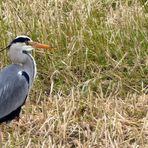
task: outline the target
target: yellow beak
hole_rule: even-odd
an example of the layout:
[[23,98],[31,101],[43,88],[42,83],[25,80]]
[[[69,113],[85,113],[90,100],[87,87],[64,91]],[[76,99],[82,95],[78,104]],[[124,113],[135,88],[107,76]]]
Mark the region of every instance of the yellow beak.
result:
[[46,49],[50,48],[50,46],[45,44],[43,44],[36,42],[28,42],[28,44],[32,46],[34,48],[41,48]]

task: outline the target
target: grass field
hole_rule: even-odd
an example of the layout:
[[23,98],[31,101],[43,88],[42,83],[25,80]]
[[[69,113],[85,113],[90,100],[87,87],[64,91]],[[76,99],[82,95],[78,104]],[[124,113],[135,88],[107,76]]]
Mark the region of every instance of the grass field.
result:
[[[3,135],[3,139],[0,144],[1,148],[72,148],[76,147],[83,148],[144,148],[148,147],[148,2],[145,0],[51,0],[8,0],[6,1],[0,1],[0,47],[6,47],[11,40],[18,35],[24,34],[30,36],[33,40],[48,44],[52,47],[51,51],[40,50],[36,49],[33,53],[37,63],[38,75],[31,92],[21,114],[21,119],[19,123],[14,121],[7,125],[3,124],[1,128]],[[0,52],[0,66],[1,68],[10,63],[8,58],[6,52]]]

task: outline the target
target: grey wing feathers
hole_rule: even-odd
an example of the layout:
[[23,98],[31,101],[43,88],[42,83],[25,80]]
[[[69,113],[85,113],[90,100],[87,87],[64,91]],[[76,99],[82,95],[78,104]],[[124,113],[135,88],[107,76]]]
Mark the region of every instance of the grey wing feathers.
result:
[[9,114],[13,111],[17,109],[19,107],[23,105],[29,90],[29,86],[27,81],[26,81],[25,77],[20,74],[19,75],[19,71],[21,71],[21,67],[19,65],[13,64],[3,69],[0,73],[0,118],[1,118]]

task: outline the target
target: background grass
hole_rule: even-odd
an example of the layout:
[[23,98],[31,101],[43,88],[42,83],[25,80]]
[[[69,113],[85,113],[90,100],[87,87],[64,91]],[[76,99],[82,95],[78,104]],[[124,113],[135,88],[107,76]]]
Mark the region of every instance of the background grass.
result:
[[[35,50],[33,54],[37,63],[38,75],[35,82],[26,104],[23,109],[21,116],[21,121],[18,123],[14,121],[6,125],[1,125],[1,129],[3,133],[3,139],[0,146],[5,148],[22,147],[54,147],[84,147],[97,148],[124,147],[141,148],[148,147],[148,74],[148,2],[144,0],[62,0],[31,0],[14,0],[16,1],[9,0],[5,1],[0,1],[0,45],[3,49],[15,36],[22,34],[29,35],[33,40],[42,42],[50,45],[54,49],[51,51]],[[1,68],[10,63],[5,52],[0,53],[0,64]]]

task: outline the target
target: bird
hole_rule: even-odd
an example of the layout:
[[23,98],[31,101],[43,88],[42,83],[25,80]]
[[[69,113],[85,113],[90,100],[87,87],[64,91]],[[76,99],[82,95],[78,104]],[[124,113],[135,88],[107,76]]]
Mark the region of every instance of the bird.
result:
[[31,53],[31,51],[35,48],[39,48],[48,49],[50,45],[43,44],[36,42],[35,42],[29,37],[25,35],[20,35],[18,36],[12,40],[9,45],[5,48],[12,63],[12,64],[9,65],[3,68],[0,72],[0,124],[4,122],[9,122],[13,120],[14,119],[18,119],[19,121],[21,109],[22,107],[25,103],[35,78],[37,69],[36,68],[36,63]]

